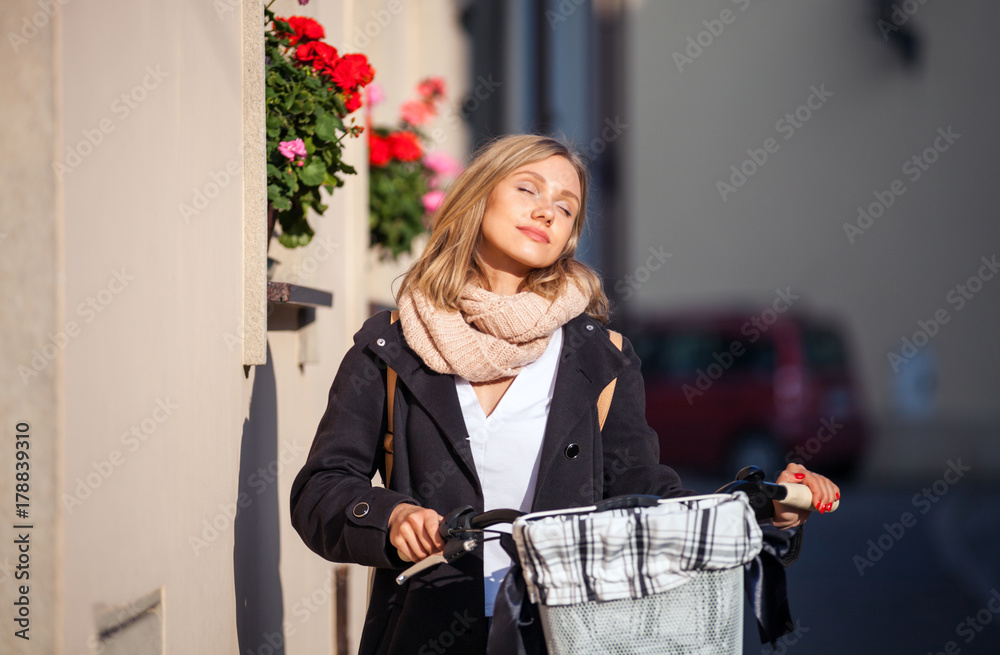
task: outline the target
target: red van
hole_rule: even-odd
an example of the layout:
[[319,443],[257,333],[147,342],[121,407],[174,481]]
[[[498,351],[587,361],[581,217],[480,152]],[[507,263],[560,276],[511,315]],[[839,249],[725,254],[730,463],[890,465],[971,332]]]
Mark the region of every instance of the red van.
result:
[[660,435],[661,461],[675,467],[732,475],[746,464],[757,464],[773,476],[792,460],[820,472],[848,473],[860,463],[870,436],[862,402],[855,382],[842,330],[834,322],[787,311],[781,314],[769,309],[759,312],[724,311],[677,314],[643,322],[631,330],[633,346],[641,360],[646,392],[646,415],[649,425]]

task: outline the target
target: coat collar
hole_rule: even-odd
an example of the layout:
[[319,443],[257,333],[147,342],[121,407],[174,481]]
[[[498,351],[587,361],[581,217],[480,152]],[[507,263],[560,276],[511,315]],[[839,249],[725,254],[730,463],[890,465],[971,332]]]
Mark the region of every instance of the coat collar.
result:
[[[564,335],[553,396],[541,451],[536,489],[540,489],[553,460],[561,454],[572,429],[595,406],[600,392],[630,364],[628,358],[611,343],[606,329],[584,313],[564,324]],[[399,379],[438,426],[473,479],[479,481],[453,376],[432,371],[406,344],[399,321],[386,326],[368,345],[371,351],[396,371]]]

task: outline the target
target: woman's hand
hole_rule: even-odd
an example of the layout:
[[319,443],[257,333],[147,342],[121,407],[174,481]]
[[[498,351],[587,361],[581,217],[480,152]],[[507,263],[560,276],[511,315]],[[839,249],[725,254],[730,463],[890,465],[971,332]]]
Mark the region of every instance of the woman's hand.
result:
[[390,543],[397,548],[400,557],[405,561],[416,562],[443,550],[444,543],[439,533],[439,524],[443,519],[436,511],[408,503],[403,503],[395,507],[390,515],[388,525]]
[[[778,476],[776,483],[796,483],[806,485],[812,493],[812,503],[816,511],[822,513],[830,510],[833,502],[840,499],[839,487],[826,477],[807,470],[804,466],[794,463],[789,463],[785,470]],[[805,522],[811,512],[807,510],[801,510],[789,507],[774,500],[775,513],[772,521],[774,526],[780,529],[786,529],[798,526]]]

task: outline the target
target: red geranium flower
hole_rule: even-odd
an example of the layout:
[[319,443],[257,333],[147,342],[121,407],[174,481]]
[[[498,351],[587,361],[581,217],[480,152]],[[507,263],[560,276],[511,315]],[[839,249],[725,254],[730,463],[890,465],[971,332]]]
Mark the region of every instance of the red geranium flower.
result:
[[297,60],[302,63],[311,63],[315,69],[319,71],[327,68],[333,65],[337,61],[338,55],[337,50],[325,43],[317,41],[312,41],[298,44],[295,54]]
[[440,77],[431,77],[423,80],[418,84],[417,91],[419,95],[427,100],[433,100],[446,95],[444,79]]
[[392,134],[388,137],[393,156],[402,161],[406,162],[419,160],[423,154],[418,136],[412,132],[404,131],[400,131]]
[[304,42],[316,40],[324,38],[325,34],[324,28],[317,22],[310,18],[298,16],[293,16],[288,18],[277,18],[276,20],[283,21],[289,24],[293,31],[293,35],[285,33],[281,36],[287,36],[291,45],[295,45],[301,41]]
[[345,101],[345,108],[348,113],[352,113],[362,106],[361,94],[357,92],[353,93],[347,94]]
[[387,165],[391,159],[392,155],[389,140],[373,132],[369,132],[369,157],[371,166],[380,167]]
[[364,86],[371,82],[374,76],[374,70],[369,64],[365,55],[359,54],[347,54],[340,58],[333,67],[330,76],[337,85],[346,92],[355,92],[359,86]]

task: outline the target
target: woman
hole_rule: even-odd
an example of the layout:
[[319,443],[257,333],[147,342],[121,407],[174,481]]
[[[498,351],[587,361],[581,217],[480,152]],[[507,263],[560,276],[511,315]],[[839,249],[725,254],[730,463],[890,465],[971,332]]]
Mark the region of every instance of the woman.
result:
[[[377,567],[360,653],[484,653],[496,587],[511,561],[495,546],[426,572],[400,588],[393,580],[407,560],[417,561],[443,548],[437,528],[443,514],[468,504],[478,511],[504,506],[536,511],[586,505],[600,499],[628,493],[687,496],[675,471],[659,463],[657,435],[646,425],[640,363],[626,339],[619,352],[604,327],[608,304],[597,275],[573,257],[583,227],[587,187],[586,169],[577,155],[552,138],[528,135],[503,137],[482,150],[453,186],[438,213],[425,251],[405,276],[398,295],[400,321],[391,324],[388,311],[370,318],[357,334],[332,385],[328,404],[306,463],[291,487],[292,522],[308,546],[327,559]],[[383,435],[387,429],[386,366],[399,374],[394,399],[394,461],[388,490],[370,486],[375,471],[384,472]],[[791,463],[778,480],[808,485],[820,509],[839,497],[835,484]],[[802,524],[807,514],[776,504],[775,527],[790,528]],[[597,400],[605,385],[618,378],[604,427],[599,426]]]

